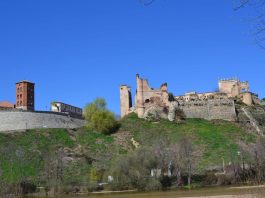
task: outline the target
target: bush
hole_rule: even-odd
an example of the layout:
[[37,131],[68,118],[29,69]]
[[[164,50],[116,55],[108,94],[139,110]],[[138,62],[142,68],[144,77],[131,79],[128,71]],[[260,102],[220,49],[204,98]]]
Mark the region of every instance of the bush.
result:
[[144,190],[147,191],[158,191],[162,189],[162,186],[160,182],[155,178],[149,178],[145,186]]
[[137,182],[134,186],[136,188],[140,191],[157,191],[162,189],[162,185],[160,181],[159,180],[159,179],[152,177],[146,177],[144,178],[143,178]]
[[22,194],[28,194],[36,192],[37,186],[31,182],[27,181],[22,181],[20,184],[22,190]]
[[106,101],[102,98],[98,98],[96,99],[92,102],[86,105],[84,109],[84,113],[85,119],[89,122],[90,122],[94,113],[100,110],[106,110]]
[[104,190],[104,187],[99,185],[95,183],[89,183],[87,186],[87,191],[89,192],[100,191]]
[[116,159],[113,163],[110,171],[108,174],[113,176],[114,180],[110,185],[114,188],[119,188],[116,190],[133,189],[137,189],[140,191],[144,191],[152,189],[160,189],[161,185],[159,181],[153,181],[156,179],[150,177],[150,171],[152,166],[154,162],[153,157],[148,149],[142,147],[133,152],[128,153],[126,156],[122,156]]
[[163,188],[165,189],[171,186],[172,185],[171,180],[168,176],[163,176],[162,178],[161,176],[160,182]]
[[99,110],[94,113],[91,118],[91,123],[89,124],[91,127],[93,129],[98,132],[100,132],[104,134],[109,134],[114,132],[117,130],[118,126],[113,113],[107,110]]
[[130,189],[130,187],[129,183],[122,183],[119,181],[116,182],[115,180],[113,183],[112,181],[109,185],[109,189],[113,191],[117,191],[128,190]]
[[227,175],[223,174],[225,175],[220,175],[216,178],[218,178],[217,185],[230,185],[234,183],[235,183],[234,178],[232,175]]
[[203,185],[216,185],[217,183],[217,179],[218,179],[214,173],[215,172],[208,172],[203,180]]
[[105,134],[109,134],[116,131],[118,127],[118,124],[113,113],[106,108],[106,103],[104,99],[100,98],[98,98],[93,102],[86,105],[84,109],[84,115],[87,122],[87,127],[91,129],[101,133]]

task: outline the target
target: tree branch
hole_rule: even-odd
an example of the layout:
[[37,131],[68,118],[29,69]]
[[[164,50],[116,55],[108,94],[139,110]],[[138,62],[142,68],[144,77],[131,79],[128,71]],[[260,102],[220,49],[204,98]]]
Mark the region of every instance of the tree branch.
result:
[[153,4],[155,0],[139,0],[139,2],[146,6],[148,6],[152,4],[152,2]]

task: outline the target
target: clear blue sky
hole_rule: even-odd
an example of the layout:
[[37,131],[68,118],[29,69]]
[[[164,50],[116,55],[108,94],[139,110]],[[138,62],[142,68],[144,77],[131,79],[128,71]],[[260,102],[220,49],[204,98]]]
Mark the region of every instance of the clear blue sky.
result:
[[151,86],[158,87],[164,82],[168,82],[170,92],[176,95],[193,90],[200,92],[216,90],[218,78],[238,76],[241,80],[249,80],[253,92],[259,93],[260,97],[265,97],[265,80],[264,75],[265,51],[255,45],[248,19],[248,11],[237,12],[233,11],[233,6],[230,0],[157,0],[150,6],[144,6],[136,0],[17,0],[0,0],[0,99],[15,102],[15,82],[25,79],[36,82],[36,108],[43,111],[54,99],[82,107],[97,97],[103,97],[107,100],[109,108],[119,114],[119,84],[126,84],[132,85],[134,95],[135,89],[135,74],[138,73],[142,76],[149,79]]

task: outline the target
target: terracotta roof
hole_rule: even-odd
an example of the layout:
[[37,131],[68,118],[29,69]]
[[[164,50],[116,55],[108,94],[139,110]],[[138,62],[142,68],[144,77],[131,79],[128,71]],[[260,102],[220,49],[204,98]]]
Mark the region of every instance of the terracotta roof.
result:
[[0,101],[0,107],[14,108],[15,104],[12,103],[7,101]]

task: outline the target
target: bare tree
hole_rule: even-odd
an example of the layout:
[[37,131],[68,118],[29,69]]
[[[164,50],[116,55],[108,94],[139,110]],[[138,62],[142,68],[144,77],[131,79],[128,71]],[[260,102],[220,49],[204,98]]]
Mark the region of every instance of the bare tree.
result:
[[56,152],[52,152],[52,150],[48,149],[47,150],[44,154],[43,163],[44,161],[44,168],[43,173],[40,178],[44,178],[46,184],[45,187],[46,194],[47,196],[50,190],[52,193],[52,189],[54,189],[54,193],[57,193],[59,190],[63,182],[63,176],[64,178],[63,171],[64,170],[63,163],[63,151],[60,147]]
[[256,176],[256,178],[259,183],[264,181],[265,179],[265,140],[264,138],[260,138],[260,140],[256,143],[254,153]]
[[171,160],[170,158],[170,154],[168,146],[170,144],[168,139],[164,138],[159,138],[153,145],[152,151],[153,149],[153,155],[156,157],[157,161],[157,168],[161,169],[161,174],[164,175],[168,172],[168,165]]
[[238,10],[250,8],[253,13],[253,15],[251,19],[250,19],[254,26],[253,34],[255,39],[256,44],[264,49],[265,49],[265,0],[234,0],[235,4],[234,9],[236,11],[240,11]]
[[191,139],[187,137],[183,137],[185,138],[182,138],[179,144],[180,148],[179,150],[180,158],[182,166],[182,170],[187,173],[188,179],[188,184],[190,187],[191,181],[191,176],[194,174],[195,170],[196,167],[202,154],[202,151],[198,149],[196,149],[192,143]]

